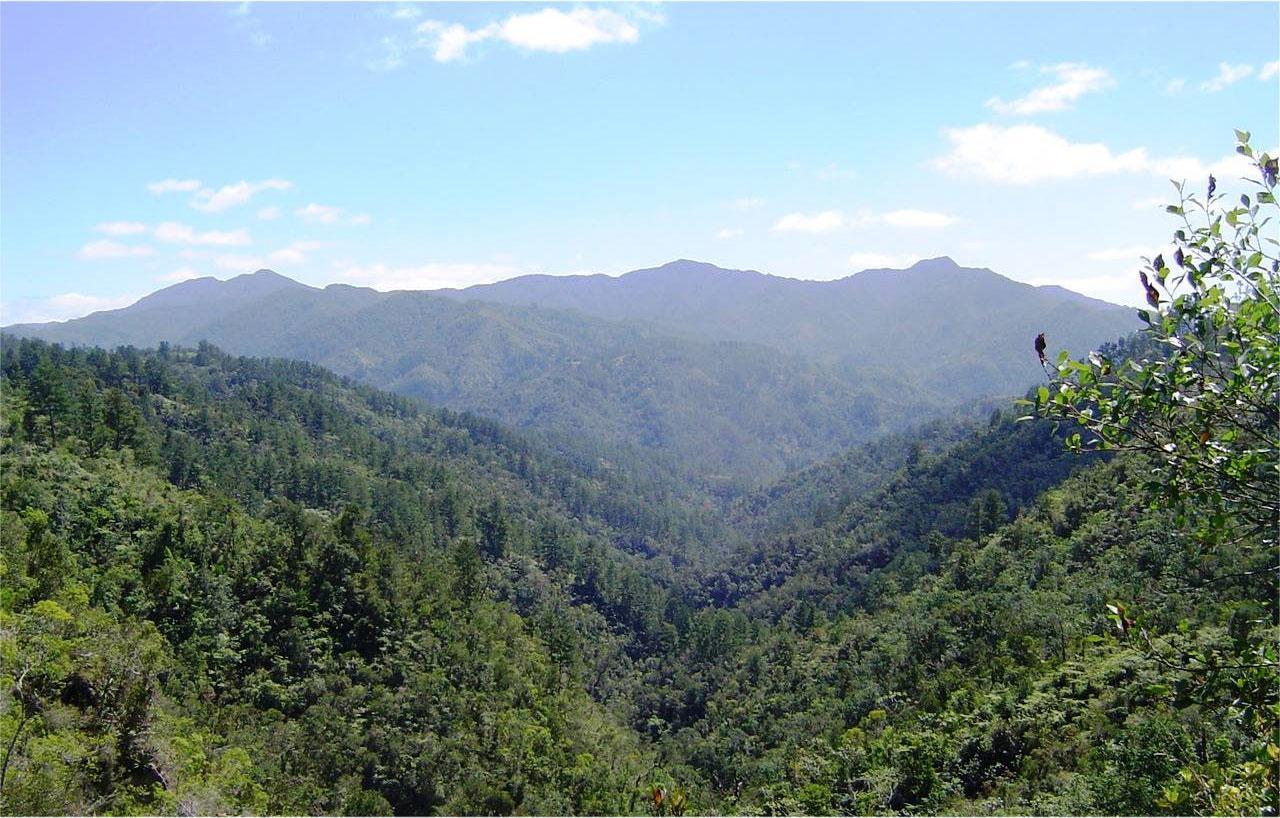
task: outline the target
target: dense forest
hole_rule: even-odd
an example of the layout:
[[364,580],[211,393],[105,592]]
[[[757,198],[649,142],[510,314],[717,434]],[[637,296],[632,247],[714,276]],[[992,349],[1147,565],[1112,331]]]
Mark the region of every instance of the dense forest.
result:
[[913,811],[1151,812],[1189,764],[1233,766],[1257,751],[1246,720],[1225,701],[1206,700],[1193,677],[1149,659],[1113,633],[1104,604],[1120,597],[1143,610],[1168,650],[1248,639],[1255,608],[1274,595],[1274,580],[1246,550],[1217,552],[1211,585],[1169,521],[1131,486],[1143,463],[1133,457],[1093,463],[1067,454],[1047,423],[1017,424],[1008,413],[952,433],[955,442],[883,463],[883,486],[836,501],[815,489],[835,466],[811,470],[776,498],[786,516],[743,509],[760,530],[787,528],[725,558],[681,567],[678,553],[633,553],[603,506],[551,456],[483,423],[345,382],[307,364],[228,357],[214,349],[102,352],[7,340],[4,353],[4,617],[10,697],[5,716],[5,811],[539,813],[665,810],[823,813]]
[[424,399],[432,405],[470,411],[536,435],[592,469],[602,464],[697,504],[707,492],[725,500],[886,433],[903,431],[923,420],[955,416],[985,399],[1018,393],[1038,375],[1026,353],[1026,337],[1044,330],[1077,355],[1138,328],[1131,311],[1051,287],[1033,287],[943,258],[895,271],[868,271],[833,282],[801,281],[683,261],[617,277],[554,277],[525,299],[520,291],[542,279],[520,279],[475,291],[401,291],[386,293],[338,284],[315,289],[266,269],[222,281],[210,278],[188,280],[148,295],[132,305],[69,321],[8,327],[16,335],[66,344],[151,347],[164,342],[193,347],[206,340],[229,353],[306,360],[367,384]]
[[855,448],[757,490],[699,499],[689,486],[665,493],[655,475],[567,451],[489,421],[360,384],[307,362],[228,355],[213,345],[83,348],[4,336],[0,368],[0,812],[29,813],[661,814],[1274,814],[1280,807],[1277,666],[1276,457],[1280,311],[1275,266],[1259,249],[1276,182],[1275,160],[1262,155],[1263,190],[1237,208],[1187,196],[1177,257],[1150,260],[1145,333],[1077,360],[1063,353],[1022,402],[975,419],[936,420]]

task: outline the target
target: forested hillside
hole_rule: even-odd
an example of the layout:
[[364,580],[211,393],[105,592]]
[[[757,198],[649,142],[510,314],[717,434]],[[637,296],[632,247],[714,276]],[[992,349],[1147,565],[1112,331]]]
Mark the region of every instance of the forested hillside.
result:
[[1024,355],[1027,339],[1047,331],[1056,346],[1077,355],[1138,328],[1130,310],[1057,287],[1036,287],[1010,280],[988,269],[961,266],[948,257],[921,260],[907,269],[873,269],[831,281],[798,280],[684,260],[618,276],[528,276],[454,292],[458,298],[572,309],[586,315],[643,322],[682,337],[756,343],[821,362],[859,383],[898,373],[939,401],[1018,393],[1037,376],[1035,361]]
[[1037,373],[1028,342],[1044,330],[1058,347],[1080,354],[1134,329],[1133,312],[1054,288],[1037,288],[940,259],[900,271],[870,271],[835,282],[803,282],[685,261],[615,277],[525,278],[460,292],[377,292],[341,285],[313,289],[267,270],[221,282],[202,278],[174,285],[124,308],[63,323],[10,327],[16,334],[71,344],[156,346],[160,341],[193,346],[204,339],[232,353],[305,359],[369,384],[540,432],[581,463],[611,464],[690,498],[707,486],[725,497],[762,484],[878,436],[962,411],[976,399],[1018,394]]
[[307,364],[229,358],[215,350],[77,351],[5,339],[2,484],[6,690],[4,811],[287,812],[628,812],[638,778],[654,761],[608,703],[637,660],[674,643],[675,631],[663,616],[680,598],[661,567],[646,567],[610,545],[607,524],[592,522],[590,488],[550,458],[483,422],[424,410],[406,399],[357,387]]
[[1254,551],[1220,551],[1210,575],[1132,485],[1145,466],[1128,458],[1094,466],[1066,454],[1047,425],[1014,424],[1007,414],[952,431],[928,448],[904,436],[904,454],[877,456],[878,486],[810,502],[840,463],[816,470],[744,514],[743,531],[776,531],[739,556],[707,558],[682,570],[676,546],[648,560],[618,549],[617,499],[600,506],[554,458],[495,427],[341,381],[310,365],[228,357],[212,348],[78,352],[7,338],[4,351],[3,610],[9,697],[1,738],[11,743],[4,784],[5,811],[534,813],[1003,811],[1151,813],[1176,794],[1184,767],[1240,765],[1259,750],[1247,718],[1274,699],[1264,687],[1233,709],[1206,695],[1193,676],[1149,659],[1115,636],[1103,603],[1123,597],[1143,609],[1164,653],[1251,638],[1250,609],[1276,590]]
[[693,481],[674,491],[619,464],[562,453],[490,421],[433,408],[293,360],[232,357],[213,346],[89,349],[4,337],[0,364],[0,810],[6,813],[793,814],[1274,814],[1280,810],[1280,567],[1276,563],[1280,430],[1280,261],[1268,256],[1278,162],[1261,154],[1259,189],[1236,205],[1185,191],[1175,254],[1150,259],[1140,278],[1150,305],[1142,334],[1074,358],[1042,359],[1044,383],[984,419],[929,423],[845,452],[755,492],[699,495]]

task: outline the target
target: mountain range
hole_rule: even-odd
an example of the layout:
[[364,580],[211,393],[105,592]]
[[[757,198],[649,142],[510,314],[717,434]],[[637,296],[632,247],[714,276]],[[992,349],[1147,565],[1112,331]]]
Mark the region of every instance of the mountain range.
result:
[[1136,329],[1133,311],[1055,287],[1035,287],[941,257],[903,270],[871,269],[833,282],[803,281],[683,260],[618,276],[527,276],[461,290],[383,292],[338,284],[316,289],[265,269],[225,281],[208,278],[189,280],[152,293],[130,306],[60,323],[13,325],[6,332],[65,344],[149,347],[164,342],[192,346],[203,340],[236,354],[298,358],[375,385],[547,434],[565,448],[601,461],[659,453],[666,467],[715,483],[756,484],[865,440],[986,399],[1020,393],[1042,375],[1030,341],[1044,331],[1052,347],[1078,355]]

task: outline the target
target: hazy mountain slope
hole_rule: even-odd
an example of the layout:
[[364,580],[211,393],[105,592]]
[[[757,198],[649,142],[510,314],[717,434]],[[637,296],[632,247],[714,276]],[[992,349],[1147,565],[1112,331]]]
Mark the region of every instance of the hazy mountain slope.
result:
[[162,341],[180,343],[204,337],[204,333],[230,313],[278,294],[307,292],[314,289],[268,270],[259,271],[224,281],[208,277],[185,281],[147,295],[128,307],[100,312],[78,319],[40,324],[22,324],[6,327],[5,331],[17,335],[67,344],[97,345],[109,348],[120,345],[153,346]]
[[887,384],[851,385],[810,363],[759,346],[674,339],[635,327],[549,310],[480,303],[457,303],[425,293],[391,293],[360,309],[341,312],[290,332],[255,339],[252,328],[268,325],[273,314],[291,312],[295,296],[290,292],[236,314],[207,335],[214,343],[232,350],[304,358],[358,379],[444,405],[477,411],[519,426],[571,434],[669,452],[684,462],[696,462],[702,474],[775,474],[864,438],[888,424],[910,402]]
[[1026,354],[1036,333],[1045,331],[1054,350],[1065,347],[1080,354],[1104,341],[1114,340],[1138,327],[1132,311],[1056,287],[1039,288],[1007,279],[989,270],[960,267],[946,257],[919,262],[907,270],[869,270],[832,282],[800,281],[684,260],[619,276],[528,276],[457,291],[441,291],[453,297],[571,309],[611,319],[637,320],[690,337],[750,341],[835,364],[849,375],[888,369],[908,373],[922,384],[966,397],[1019,392],[1040,375],[1034,356]]
[[[191,346],[204,339],[235,353],[297,358],[319,363],[342,374],[453,408],[475,411],[521,427],[550,431],[580,451],[604,440],[620,451],[656,450],[713,481],[758,481],[821,458],[926,409],[931,403],[901,379],[885,376],[856,383],[837,376],[821,365],[759,345],[673,338],[638,326],[593,318],[566,311],[452,300],[424,292],[383,293],[340,285],[317,289],[291,283],[254,297],[245,293],[280,277],[266,271],[220,283],[190,282],[152,296],[132,307],[60,324],[12,327],[13,333],[72,343],[155,345],[162,340]],[[156,300],[171,304],[169,308],[151,309]],[[199,284],[198,307],[189,302]]]
[[1020,392],[1042,375],[1030,347],[1036,332],[1046,331],[1053,349],[1065,345],[1078,353],[1128,331],[1130,311],[1053,288],[1039,289],[938,258],[903,271],[869,271],[835,282],[806,282],[682,261],[620,277],[528,277],[460,292],[380,292],[341,285],[313,289],[266,270],[225,281],[198,279],[159,291],[128,307],[62,323],[10,327],[15,334],[74,344],[153,346],[161,341],[190,345],[206,339],[234,353],[302,358],[375,385],[553,434],[575,451],[601,456],[601,441],[623,458],[637,451],[660,451],[667,462],[658,471],[691,473],[720,484],[764,481],[885,431],[906,428],[979,396]]

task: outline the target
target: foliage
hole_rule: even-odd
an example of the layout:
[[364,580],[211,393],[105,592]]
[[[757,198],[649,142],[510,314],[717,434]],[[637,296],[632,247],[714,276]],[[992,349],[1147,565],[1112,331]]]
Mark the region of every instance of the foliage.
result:
[[1039,388],[1034,403],[1039,413],[1082,426],[1070,441],[1074,447],[1141,452],[1153,466],[1147,489],[1153,503],[1170,510],[1195,566],[1191,590],[1204,594],[1206,586],[1233,578],[1224,564],[1235,552],[1257,555],[1248,572],[1268,593],[1230,609],[1233,637],[1224,645],[1184,639],[1176,647],[1153,635],[1141,609],[1116,602],[1109,606],[1116,628],[1155,661],[1184,675],[1182,699],[1194,698],[1201,707],[1220,709],[1250,734],[1231,765],[1203,759],[1187,766],[1161,797],[1176,808],[1208,812],[1280,811],[1280,659],[1277,655],[1276,533],[1280,530],[1280,245],[1277,235],[1277,159],[1249,147],[1249,133],[1237,132],[1239,153],[1251,160],[1257,175],[1236,204],[1217,191],[1217,180],[1210,176],[1204,200],[1178,185],[1181,201],[1167,210],[1183,220],[1175,235],[1172,259],[1157,255],[1140,275],[1151,309],[1140,312],[1148,328],[1122,359],[1102,352],[1076,362],[1062,355],[1048,386]]

